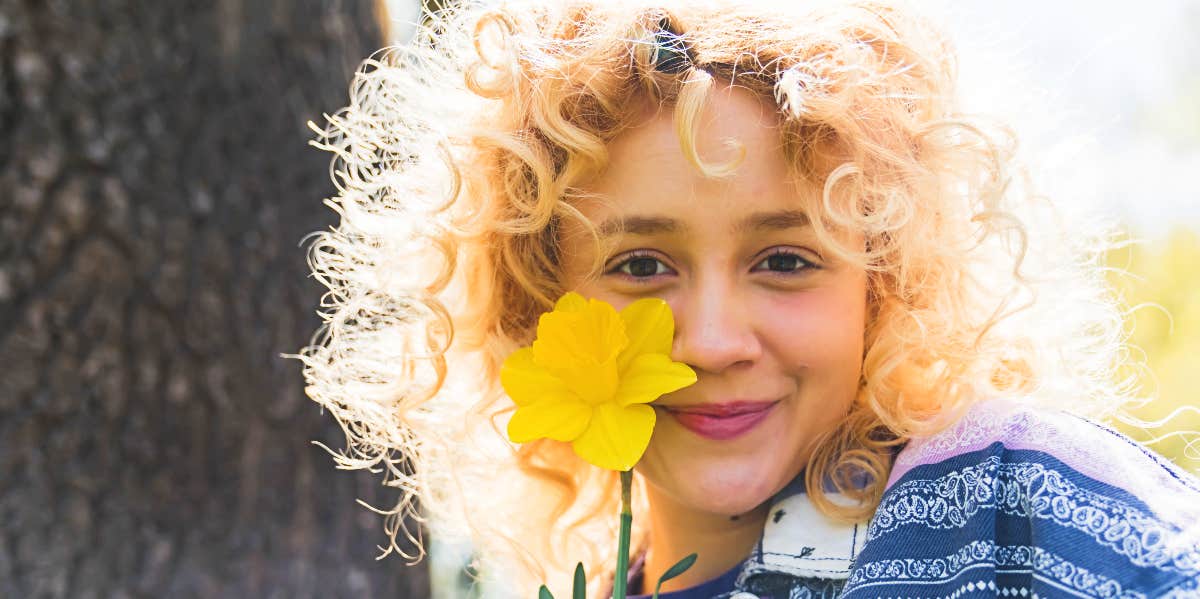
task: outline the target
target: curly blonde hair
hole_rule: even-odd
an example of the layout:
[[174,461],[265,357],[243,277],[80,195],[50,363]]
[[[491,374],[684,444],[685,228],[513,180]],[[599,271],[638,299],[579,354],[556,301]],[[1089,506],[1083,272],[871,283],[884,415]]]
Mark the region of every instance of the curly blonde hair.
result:
[[[527,593],[543,580],[562,590],[576,561],[583,561],[593,582],[611,577],[619,493],[616,473],[593,468],[552,440],[513,447],[503,436],[503,419],[512,409],[498,384],[498,367],[509,352],[531,341],[537,318],[562,292],[559,232],[567,222],[595,231],[572,203],[577,186],[606,167],[606,143],[633,124],[645,102],[672,108],[684,150],[698,168],[715,177],[733,166],[704,164],[694,150],[695,119],[715,81],[743,87],[778,105],[781,142],[798,179],[824,191],[805,208],[823,244],[868,269],[869,307],[860,389],[845,420],[824,436],[804,471],[815,504],[832,517],[856,521],[871,516],[883,491],[896,445],[944,426],[975,401],[996,396],[1020,397],[1103,418],[1127,400],[1128,387],[1112,382],[1123,352],[1120,311],[1107,293],[1098,260],[1104,237],[1071,231],[1024,180],[1016,161],[1014,137],[1004,126],[962,113],[956,104],[954,51],[931,23],[899,6],[873,1],[813,5],[793,14],[773,5],[593,1],[470,6],[431,16],[412,44],[386,49],[366,60],[353,81],[349,106],[328,117],[316,145],[334,154],[331,171],[339,193],[327,202],[342,218],[337,228],[316,234],[310,253],[311,270],[329,290],[321,304],[324,325],[301,356],[310,397],[332,412],[345,431],[347,448],[336,456],[341,467],[384,469],[386,483],[404,490],[387,523],[394,550],[406,518],[427,518],[434,535],[471,535],[482,572]],[[678,40],[687,60],[663,67],[663,39]],[[839,247],[836,232],[849,229],[865,235],[866,249]],[[857,505],[833,504],[820,480],[862,500]],[[641,480],[635,482],[635,513],[646,506]],[[645,547],[646,533],[635,517],[634,547]],[[850,483],[851,473],[869,473],[866,489]]]

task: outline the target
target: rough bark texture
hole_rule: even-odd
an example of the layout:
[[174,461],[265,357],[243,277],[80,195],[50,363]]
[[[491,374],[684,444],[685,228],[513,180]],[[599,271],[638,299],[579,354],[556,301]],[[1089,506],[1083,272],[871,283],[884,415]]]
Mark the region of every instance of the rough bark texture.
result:
[[337,423],[304,396],[298,362],[278,357],[303,346],[318,323],[314,313],[322,289],[307,277],[301,237],[333,222],[320,200],[333,192],[327,173],[328,155],[307,147],[306,121],[346,103],[348,78],[358,61],[380,45],[371,2],[300,0],[154,1],[150,0],[0,0],[0,412],[0,597],[428,597],[425,565],[409,568],[397,557],[376,561],[384,520],[356,505],[354,499],[389,507],[397,495],[369,474],[339,472],[312,439],[343,446]]

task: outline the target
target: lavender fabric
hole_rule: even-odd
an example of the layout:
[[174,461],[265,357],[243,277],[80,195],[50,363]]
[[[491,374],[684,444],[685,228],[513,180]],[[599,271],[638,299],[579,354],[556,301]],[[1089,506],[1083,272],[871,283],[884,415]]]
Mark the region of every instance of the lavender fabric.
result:
[[796,481],[772,500],[772,511],[759,544],[746,561],[719,578],[693,588],[659,596],[663,599],[762,599],[916,597],[962,598],[979,597],[1096,597],[1129,599],[1200,597],[1200,481],[1117,432],[1076,416],[1014,401],[995,400],[979,404],[941,434],[911,441],[898,455],[880,506],[868,525],[839,527],[820,518]]

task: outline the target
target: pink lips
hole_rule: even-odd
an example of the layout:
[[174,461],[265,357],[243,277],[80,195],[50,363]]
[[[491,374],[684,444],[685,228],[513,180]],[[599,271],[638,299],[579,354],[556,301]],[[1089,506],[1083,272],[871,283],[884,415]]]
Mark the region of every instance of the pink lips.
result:
[[715,440],[728,440],[741,435],[752,429],[768,415],[777,402],[732,402],[730,403],[687,406],[663,406],[664,410],[678,421],[682,426],[703,437]]

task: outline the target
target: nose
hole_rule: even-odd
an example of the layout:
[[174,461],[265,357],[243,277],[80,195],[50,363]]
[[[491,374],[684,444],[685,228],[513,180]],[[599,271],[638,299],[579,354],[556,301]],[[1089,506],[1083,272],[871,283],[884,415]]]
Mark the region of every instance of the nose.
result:
[[704,285],[699,285],[677,297],[672,309],[675,315],[676,332],[672,347],[671,358],[707,372],[718,373],[733,367],[744,367],[761,357],[762,347],[754,326],[753,314],[746,302],[733,286],[719,281],[713,281]]

